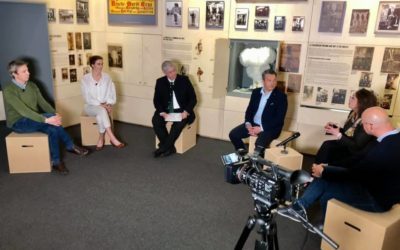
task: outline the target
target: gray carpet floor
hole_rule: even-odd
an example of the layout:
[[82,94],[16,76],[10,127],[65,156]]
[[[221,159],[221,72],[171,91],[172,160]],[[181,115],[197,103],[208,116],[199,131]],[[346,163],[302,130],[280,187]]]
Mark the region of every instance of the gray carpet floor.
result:
[[[167,158],[154,159],[151,154],[154,149],[154,134],[151,128],[116,122],[116,129],[128,146],[122,150],[107,146],[102,152],[94,152],[85,158],[66,153],[64,160],[71,173],[66,177],[53,173],[25,174],[9,174],[4,136],[9,132],[4,123],[0,124],[0,148],[1,152],[0,167],[0,249],[233,249],[249,216],[253,214],[254,207],[249,187],[243,184],[233,185],[226,183],[223,178],[223,167],[220,160],[220,155],[232,152],[233,148],[229,142],[199,137],[196,146],[182,155],[177,154]],[[304,241],[307,250],[319,249],[320,241],[318,236],[306,233],[302,225],[277,216],[278,234],[280,249],[289,250],[301,249]],[[261,238],[254,229],[245,244],[245,249],[253,249],[255,239]],[[75,140],[79,141],[80,126],[75,126],[67,129]]]

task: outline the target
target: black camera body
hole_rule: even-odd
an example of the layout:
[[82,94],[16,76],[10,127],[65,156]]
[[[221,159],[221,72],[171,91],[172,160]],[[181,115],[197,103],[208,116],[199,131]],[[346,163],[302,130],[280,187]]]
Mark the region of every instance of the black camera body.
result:
[[[224,165],[224,175],[225,181],[231,184],[235,184],[242,183],[247,185],[251,188],[253,196],[257,196],[257,199],[261,201],[270,208],[274,208],[281,204],[285,203],[287,201],[292,201],[294,188],[291,183],[291,178],[292,172],[284,169],[275,164],[257,156],[241,156],[235,153],[222,156],[222,160]],[[267,166],[267,170],[262,170],[262,166]]]

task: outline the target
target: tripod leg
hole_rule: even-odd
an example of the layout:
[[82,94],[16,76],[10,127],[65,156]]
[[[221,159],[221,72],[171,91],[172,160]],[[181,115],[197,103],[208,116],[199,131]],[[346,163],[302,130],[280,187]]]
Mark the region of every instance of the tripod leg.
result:
[[234,249],[236,250],[240,250],[244,248],[243,247],[251,231],[254,227],[256,223],[256,218],[252,216],[251,215],[248,219],[246,224],[242,231],[242,232],[239,239],[238,240],[236,245]]

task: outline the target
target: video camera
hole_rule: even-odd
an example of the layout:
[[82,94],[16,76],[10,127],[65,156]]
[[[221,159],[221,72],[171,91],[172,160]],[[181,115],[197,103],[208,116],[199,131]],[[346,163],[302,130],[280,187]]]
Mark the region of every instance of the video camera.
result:
[[237,152],[221,156],[224,167],[224,177],[226,182],[233,184],[243,183],[247,185],[251,188],[253,197],[256,200],[260,201],[270,209],[278,207],[278,205],[293,201],[299,195],[300,185],[310,181],[309,173],[299,170],[293,172],[260,157],[257,149],[253,155],[247,155],[247,151],[241,150]]

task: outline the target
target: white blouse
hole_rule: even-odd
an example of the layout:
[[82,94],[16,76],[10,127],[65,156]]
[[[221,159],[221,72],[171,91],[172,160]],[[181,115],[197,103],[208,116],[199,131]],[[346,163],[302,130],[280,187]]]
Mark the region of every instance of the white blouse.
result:
[[81,81],[81,87],[82,95],[86,104],[93,105],[99,105],[102,103],[110,104],[112,105],[116,103],[116,95],[115,86],[110,76],[106,73],[102,72],[102,75],[99,81],[95,81],[92,76],[92,73],[85,74]]

